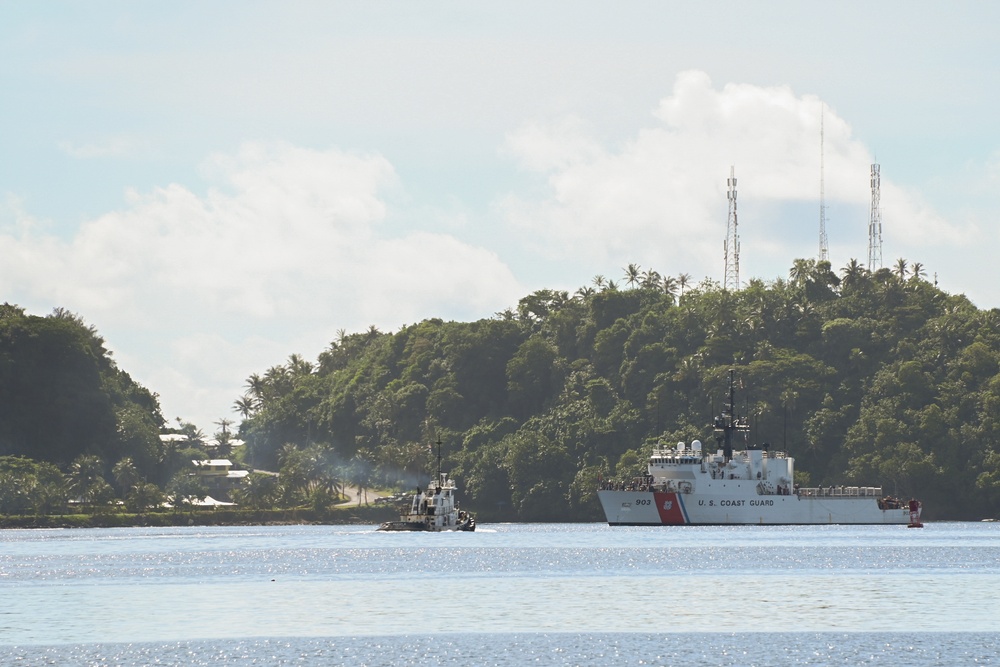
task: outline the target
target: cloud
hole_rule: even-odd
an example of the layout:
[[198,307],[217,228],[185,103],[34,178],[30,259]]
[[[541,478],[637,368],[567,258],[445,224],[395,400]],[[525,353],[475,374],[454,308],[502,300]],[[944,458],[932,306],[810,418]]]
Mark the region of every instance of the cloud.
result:
[[[818,239],[821,132],[822,121],[825,200],[861,216],[856,226],[865,231],[870,201],[870,150],[852,134],[849,124],[814,95],[796,95],[790,87],[729,84],[718,90],[703,71],[680,72],[670,95],[662,99],[653,113],[654,123],[639,129],[622,146],[606,147],[595,140],[585,122],[574,116],[546,122],[533,119],[507,135],[506,150],[524,169],[545,179],[545,195],[535,199],[512,193],[501,205],[511,227],[530,232],[536,250],[553,259],[575,258],[597,264],[639,262],[665,272],[702,272],[720,277],[727,214],[726,181],[732,165],[736,168],[744,255],[768,255],[777,265],[762,278],[785,273],[795,257],[815,255],[815,241],[794,246],[789,229],[800,229],[800,238]],[[957,226],[942,218],[914,192],[905,190],[882,178],[881,202],[907,223],[906,244],[968,243],[974,230]],[[841,239],[855,230],[827,229],[831,239]],[[803,219],[799,203],[815,207],[816,214]],[[853,256],[866,257],[865,247],[851,250]]]
[[541,172],[567,168],[575,164],[601,158],[604,151],[597,141],[589,136],[590,125],[575,115],[559,119],[547,127],[535,121],[529,121],[516,131],[508,134],[506,140],[505,153],[517,159],[521,166],[529,170]]
[[409,230],[392,235],[382,228],[390,213],[385,194],[400,188],[393,166],[381,156],[302,148],[283,143],[245,143],[237,153],[209,155],[200,170],[210,185],[203,195],[176,183],[145,192],[128,192],[125,207],[85,222],[67,241],[47,233],[10,199],[6,214],[15,221],[0,230],[0,253],[5,259],[0,288],[21,303],[67,307],[95,324],[113,346],[123,367],[163,396],[170,414],[198,415],[213,395],[227,409],[246,375],[282,361],[292,351],[313,356],[332,339],[337,329],[361,330],[372,324],[386,330],[440,314],[445,307],[477,319],[508,306],[523,294],[520,285],[496,254],[444,235]]

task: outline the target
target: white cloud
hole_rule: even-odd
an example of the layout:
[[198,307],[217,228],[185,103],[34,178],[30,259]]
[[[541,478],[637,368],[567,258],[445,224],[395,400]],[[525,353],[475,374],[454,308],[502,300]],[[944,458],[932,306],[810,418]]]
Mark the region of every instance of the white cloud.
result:
[[[529,230],[538,251],[554,258],[575,257],[585,262],[622,264],[635,261],[666,271],[704,272],[720,278],[727,212],[726,181],[732,164],[736,167],[743,239],[756,237],[756,247],[744,246],[742,254],[770,255],[778,265],[764,278],[784,273],[794,257],[814,255],[813,243],[795,249],[787,237],[787,226],[799,227],[809,239],[818,227],[821,115],[823,120],[824,189],[827,203],[865,212],[857,226],[867,229],[871,155],[863,143],[853,137],[848,123],[813,95],[796,95],[791,88],[733,84],[716,89],[703,71],[687,71],[678,75],[672,92],[655,109],[656,125],[640,129],[621,147],[604,148],[591,138],[585,123],[576,118],[557,120],[548,125],[534,119],[508,135],[506,147],[525,169],[545,175],[547,194],[537,201],[513,194],[502,203],[509,222],[516,229]],[[932,210],[916,193],[906,192],[883,177],[881,193],[883,205],[907,222],[906,244],[966,243],[974,230],[954,226]],[[806,220],[781,220],[781,209],[797,202],[815,203],[817,214]],[[857,257],[866,257],[864,247],[851,253]],[[838,238],[839,229],[829,229],[830,238]]]
[[564,169],[572,165],[600,158],[604,151],[597,141],[589,136],[590,128],[586,122],[576,116],[570,116],[558,120],[550,126],[543,126],[537,122],[528,122],[513,132],[507,134],[505,152],[515,157],[524,168],[535,171],[547,171],[557,169]]
[[213,185],[204,196],[176,183],[145,193],[128,192],[126,207],[86,222],[66,241],[39,231],[21,210],[7,206],[16,223],[0,234],[0,253],[5,259],[0,288],[24,305],[41,304],[70,308],[95,324],[113,346],[123,367],[163,397],[167,413],[202,419],[228,409],[247,375],[282,361],[292,351],[314,356],[331,340],[336,329],[360,330],[372,323],[385,330],[440,314],[444,307],[478,318],[502,309],[523,295],[517,281],[495,254],[441,234],[414,232],[390,237],[379,229],[388,214],[383,192],[398,187],[393,167],[379,155],[356,155],[337,150],[316,151],[284,144],[246,144],[236,155],[213,154],[201,168]]

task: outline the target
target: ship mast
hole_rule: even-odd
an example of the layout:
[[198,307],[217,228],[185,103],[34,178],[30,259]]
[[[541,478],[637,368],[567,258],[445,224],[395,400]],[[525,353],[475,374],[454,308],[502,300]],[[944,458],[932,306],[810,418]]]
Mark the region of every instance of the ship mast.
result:
[[729,391],[728,402],[724,408],[723,413],[714,420],[714,435],[719,447],[722,451],[726,462],[732,460],[734,447],[734,434],[738,432],[742,434],[743,441],[736,444],[743,449],[753,448],[748,439],[750,425],[746,418],[735,418],[735,369],[729,369]]
[[442,473],[441,464],[442,459],[441,454],[441,447],[442,443],[439,437],[436,442],[437,446],[437,476],[438,482],[440,485],[441,473]]
[[731,460],[733,451],[732,440],[732,434],[736,427],[734,418],[735,402],[735,394],[734,369],[729,369],[729,397],[721,415],[715,419],[715,438],[722,448],[724,457],[727,462]]

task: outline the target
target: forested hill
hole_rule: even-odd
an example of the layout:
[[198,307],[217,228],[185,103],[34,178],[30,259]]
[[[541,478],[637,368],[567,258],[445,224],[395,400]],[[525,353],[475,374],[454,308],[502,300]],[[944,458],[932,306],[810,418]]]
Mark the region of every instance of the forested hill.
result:
[[599,278],[573,295],[544,289],[521,299],[517,308],[471,324],[428,320],[388,335],[377,330],[341,336],[312,363],[293,353],[286,364],[247,379],[248,394],[237,400],[249,462],[271,467],[294,449],[372,464],[373,483],[424,483],[435,466],[428,444],[440,439],[447,469],[458,479],[464,504],[488,518],[512,520],[601,520],[595,493],[598,477],[628,477],[644,473],[646,456],[656,441],[711,440],[711,423],[725,396],[727,371],[735,367],[739,381],[738,412],[751,417],[753,438],[796,457],[799,482],[815,484],[880,484],[892,495],[922,497],[928,518],[968,519],[997,516],[1000,497],[1000,310],[979,311],[963,296],[947,295],[904,264],[870,273],[854,261],[836,274],[828,263],[797,259],[787,280],[753,281],[736,293],[706,283],[695,287],[630,265],[621,287]]
[[[95,329],[86,325],[78,316],[61,309],[46,317],[27,315],[21,307],[5,303],[0,306],[0,456],[20,456],[66,468],[79,457],[94,457],[109,472],[113,464],[127,458],[143,478],[157,479],[163,458],[159,435],[163,422],[156,396],[138,384],[114,362]],[[22,488],[12,488],[12,478],[0,477],[0,493],[5,497],[29,492]]]

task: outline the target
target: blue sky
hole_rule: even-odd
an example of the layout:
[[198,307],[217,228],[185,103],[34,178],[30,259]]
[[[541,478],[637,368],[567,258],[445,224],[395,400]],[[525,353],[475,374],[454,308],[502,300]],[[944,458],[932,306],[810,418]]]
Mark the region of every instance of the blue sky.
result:
[[882,165],[883,263],[920,262],[945,291],[967,294],[980,308],[1000,307],[1000,283],[992,279],[1000,204],[1000,66],[1000,4],[966,2],[685,2],[333,3],[299,2],[0,2],[0,298],[42,315],[59,306],[77,313],[103,333],[122,367],[160,396],[166,418],[191,420],[210,433],[243,391],[244,379],[298,353],[313,359],[341,330],[394,329],[430,317],[469,321],[494,315],[541,287],[574,291],[599,274],[619,280],[627,264],[722,281],[728,168],[734,164],[739,186],[742,279],[785,277],[794,259],[818,254],[820,115],[823,119],[827,230],[834,269],[867,257],[870,163]]

